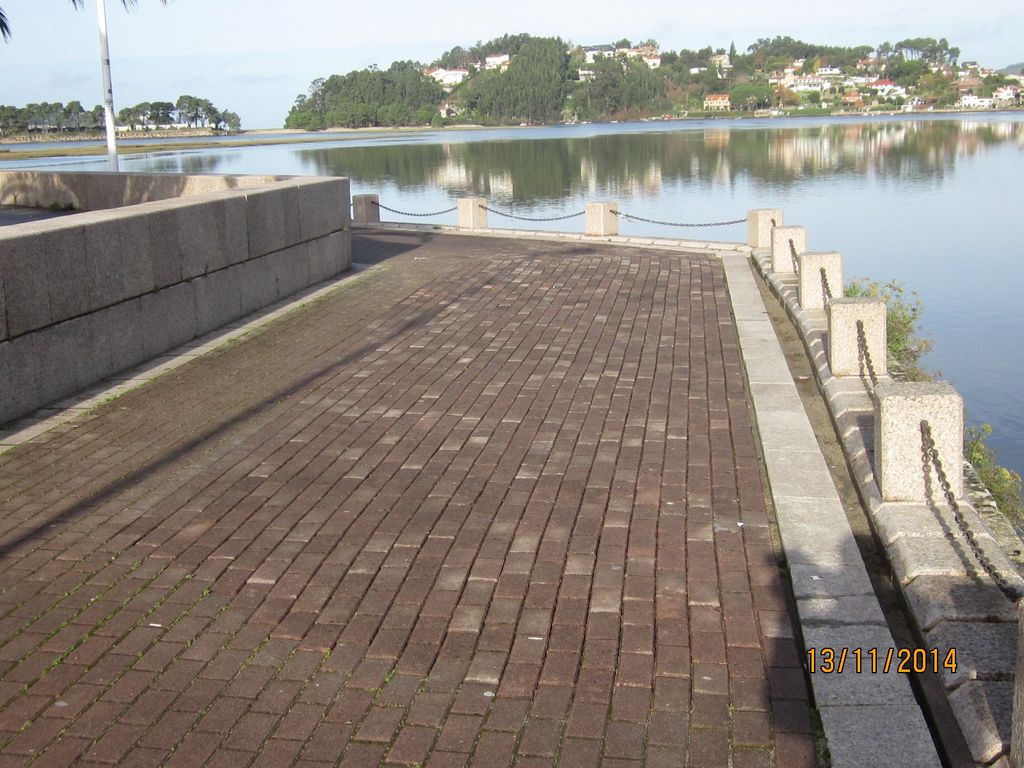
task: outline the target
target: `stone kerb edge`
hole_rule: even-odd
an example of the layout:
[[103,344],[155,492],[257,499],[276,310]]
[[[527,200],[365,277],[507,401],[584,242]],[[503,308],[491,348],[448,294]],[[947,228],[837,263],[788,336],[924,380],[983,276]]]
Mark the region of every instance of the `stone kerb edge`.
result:
[[[762,307],[757,317],[740,324],[741,344],[748,379],[754,383],[751,392],[769,472],[769,483],[790,570],[799,618],[807,647],[891,647],[893,639],[882,618],[874,592],[828,468],[806,416],[766,311]],[[877,739],[884,739],[886,745],[874,753],[886,764],[903,764],[922,768],[938,763],[930,736],[907,681],[900,676],[857,676],[849,670],[843,675],[812,674],[813,690],[824,720],[829,713],[825,734],[836,765],[855,765]],[[735,314],[761,299],[745,258],[736,255],[726,259],[727,280]],[[872,738],[846,738],[843,723],[847,717],[857,717],[872,733]],[[793,406],[756,392],[766,387],[792,392]],[[902,727],[893,726],[887,710],[895,706],[905,713]],[[760,348],[768,334],[773,340],[772,351]],[[801,454],[799,469],[793,473],[792,456]],[[803,437],[781,424],[797,426]],[[775,453],[784,458],[773,467]],[[905,761],[900,750],[910,750]]]
[[[865,418],[873,419],[874,401],[868,393],[858,397],[832,375],[822,350],[827,330],[824,318],[812,317],[798,307],[794,276],[772,273],[770,253],[754,251],[754,264],[782,303],[814,363],[817,382],[827,403],[871,523],[877,534],[880,516],[885,511],[866,440],[873,439],[873,424],[865,424]],[[940,592],[938,597],[931,595],[924,585],[966,572],[948,539],[938,539],[948,552],[942,557],[949,567],[935,566],[935,545],[920,545],[920,537],[902,536],[885,549],[897,583],[923,636],[925,625],[931,629],[946,624],[953,628],[979,623],[972,612],[977,596],[961,611]],[[990,706],[986,687],[999,686],[997,682],[972,680],[969,695],[955,695],[964,687],[962,679],[955,679],[947,690],[951,706],[975,759],[988,763],[1005,754],[1010,739],[1009,712],[1005,706],[1006,691],[989,691],[996,704]],[[1004,573],[1016,573],[1010,560],[1000,548],[983,544],[984,551]],[[961,500],[962,509],[974,528],[987,533],[986,540],[994,540],[983,520],[966,500]],[[985,599],[997,603],[1004,599],[994,584],[987,581],[981,585]],[[976,648],[965,636],[961,657],[969,667]],[[1014,621],[1010,614],[995,612],[985,616],[984,624]],[[1002,674],[1013,673],[1011,668]]]

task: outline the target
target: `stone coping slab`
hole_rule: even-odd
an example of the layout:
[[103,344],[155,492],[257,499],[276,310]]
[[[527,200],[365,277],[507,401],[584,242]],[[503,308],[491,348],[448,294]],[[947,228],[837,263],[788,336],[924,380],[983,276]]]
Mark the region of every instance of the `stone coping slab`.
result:
[[[781,536],[788,559],[805,647],[819,655],[828,648],[838,656],[843,648],[875,649],[882,654],[895,645],[879,606],[829,470],[802,405],[794,381],[763,304],[746,253],[737,251],[721,253],[734,307],[745,307],[748,320],[737,325],[751,391]],[[817,669],[810,676],[833,766],[904,765],[935,766],[940,762],[925,719],[904,675],[858,674],[847,667],[841,675]],[[848,603],[857,607],[853,610],[842,610]],[[750,314],[749,307],[762,307]]]

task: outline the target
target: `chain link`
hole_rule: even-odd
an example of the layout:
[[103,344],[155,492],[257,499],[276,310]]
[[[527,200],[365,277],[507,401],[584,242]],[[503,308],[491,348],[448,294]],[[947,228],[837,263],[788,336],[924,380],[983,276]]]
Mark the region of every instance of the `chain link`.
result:
[[932,467],[934,467],[944,497],[962,534],[967,541],[974,556],[998,587],[1009,600],[1015,602],[1024,596],[1024,590],[1009,583],[1006,578],[982,550],[976,535],[970,528],[957,502],[937,450],[929,422],[923,419],[920,424],[922,440],[923,469],[926,479]]
[[512,219],[535,222],[545,222],[565,220],[584,215],[586,211],[582,211],[566,215],[547,217],[530,217],[513,214],[505,211],[502,211],[483,205],[478,206],[486,211]]
[[442,215],[453,212],[457,210],[457,206],[439,211],[423,213],[416,213],[403,211],[388,207],[376,201],[371,201],[372,204],[380,208],[389,212],[412,217],[428,217]]
[[858,351],[858,359],[862,366],[866,371],[873,387],[878,384],[878,378],[867,342],[865,328],[863,320],[857,320],[856,324]]
[[[747,218],[716,222],[692,223],[671,222],[641,217],[612,209],[613,214],[632,221],[665,226],[689,228],[727,226],[746,222]],[[564,215],[541,217],[524,216],[497,209],[481,204],[480,208],[488,212],[511,219],[533,222],[549,222],[566,220],[585,215],[586,210]],[[416,213],[394,209],[373,200],[374,205],[386,211],[406,216],[425,217],[443,215],[457,210],[457,206],[439,211],[424,213]]]
[[794,239],[790,237],[789,242],[789,248],[794,270],[798,275],[800,272],[800,265]]
[[825,267],[820,267],[820,273],[823,295],[826,301],[826,303],[834,298],[827,278],[827,273]]
[[749,219],[745,218],[726,221],[698,223],[689,223],[671,222],[645,218],[633,215],[613,209],[611,213],[626,219],[639,222],[664,226],[690,228],[708,227],[727,226],[746,222]]

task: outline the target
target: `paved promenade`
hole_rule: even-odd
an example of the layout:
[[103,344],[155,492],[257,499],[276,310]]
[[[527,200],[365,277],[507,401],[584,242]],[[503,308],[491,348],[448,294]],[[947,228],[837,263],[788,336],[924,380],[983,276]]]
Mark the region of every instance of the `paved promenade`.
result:
[[0,456],[0,766],[411,766],[814,766],[807,692],[770,531],[733,319],[721,263],[705,256],[621,247],[394,232],[354,236],[354,261],[378,263],[315,302]]

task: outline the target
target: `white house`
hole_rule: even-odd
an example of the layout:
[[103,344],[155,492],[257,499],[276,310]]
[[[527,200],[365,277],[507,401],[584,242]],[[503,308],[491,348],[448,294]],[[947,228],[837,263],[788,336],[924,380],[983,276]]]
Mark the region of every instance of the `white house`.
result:
[[583,48],[586,64],[593,64],[597,58],[601,58],[605,56],[612,56],[616,53],[614,47],[610,45],[596,45]]
[[710,66],[715,66],[720,76],[729,72],[732,68],[731,60],[728,54],[718,54],[710,57],[709,62]]
[[469,76],[468,70],[462,69],[448,69],[436,67],[424,71],[428,76],[432,77],[439,82],[443,86],[449,88],[459,84]]
[[843,73],[841,69],[837,67],[832,67],[819,67],[817,70],[817,75],[823,77],[832,77],[841,76]]
[[995,103],[1001,106],[1014,104],[1018,99],[1021,90],[1015,86],[1002,86],[995,89],[993,93],[993,99]]
[[794,79],[791,89],[796,92],[820,92],[830,89],[830,83],[819,76],[799,76]]
[[971,94],[963,94],[957,106],[963,109],[991,109],[995,106],[993,98],[981,97]]
[[661,56],[652,56],[646,55],[642,57],[644,61],[650,69],[658,69],[661,65]]
[[704,99],[703,107],[705,111],[728,111],[731,107],[729,95],[724,93],[718,94],[707,94]]
[[866,84],[866,87],[873,89],[878,95],[883,97],[898,96],[905,96],[907,91],[892,81],[887,79],[878,79]]
[[486,70],[503,69],[507,69],[510,63],[510,56],[507,54],[497,54],[499,55],[487,56],[484,65]]

